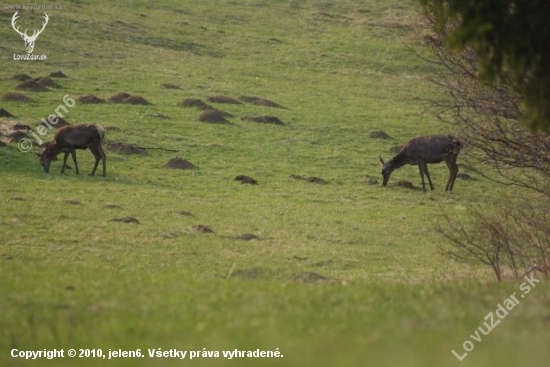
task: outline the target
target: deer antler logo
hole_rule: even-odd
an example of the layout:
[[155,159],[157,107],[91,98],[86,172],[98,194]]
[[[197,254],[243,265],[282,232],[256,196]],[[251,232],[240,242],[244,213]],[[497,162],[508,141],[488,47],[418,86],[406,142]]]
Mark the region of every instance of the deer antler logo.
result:
[[32,36],[28,36],[26,32],[27,30],[23,32],[19,31],[19,25],[16,29],[16,20],[18,17],[18,11],[16,11],[12,18],[11,24],[13,28],[17,33],[21,35],[25,43],[25,47],[28,54],[32,53],[34,48],[36,39],[42,32],[45,28],[48,22],[49,18],[47,14],[45,13],[43,25],[41,30],[34,30]]

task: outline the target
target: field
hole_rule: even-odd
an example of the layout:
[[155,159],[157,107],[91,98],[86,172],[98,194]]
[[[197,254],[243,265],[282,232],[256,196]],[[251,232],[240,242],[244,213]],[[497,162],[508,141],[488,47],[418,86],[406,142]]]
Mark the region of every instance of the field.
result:
[[[541,280],[491,333],[474,342],[470,337],[496,307],[520,288],[520,282],[495,282],[489,268],[453,261],[440,253],[444,240],[434,229],[444,215],[465,221],[472,206],[494,211],[503,197],[517,195],[512,189],[500,187],[462,166],[473,180],[457,180],[453,193],[444,192],[448,171],[444,164],[429,167],[436,190],[422,194],[417,166],[406,166],[394,172],[387,188],[381,185],[379,157],[391,159],[390,149],[416,136],[453,131],[427,112],[423,101],[440,93],[425,77],[444,72],[416,56],[427,52],[422,46],[422,24],[415,1],[378,0],[325,2],[315,1],[195,1],[173,2],[58,2],[64,7],[48,11],[49,23],[36,42],[34,54],[47,54],[45,61],[13,61],[13,54],[25,54],[23,41],[10,26],[14,9],[0,8],[0,54],[3,60],[0,76],[0,93],[22,93],[32,99],[26,103],[0,100],[0,106],[15,116],[0,118],[3,124],[23,123],[35,128],[69,96],[77,102],[62,116],[70,123],[97,123],[107,128],[106,144],[121,142],[147,148],[142,155],[121,154],[107,149],[107,176],[88,177],[94,163],[90,151],[77,151],[80,175],[69,169],[60,174],[62,160],[54,161],[47,176],[34,155],[42,150],[35,144],[30,152],[21,152],[16,141],[0,148],[0,366],[84,365],[179,366],[547,366],[549,357],[550,286]],[[143,358],[70,358],[25,360],[11,357],[12,349],[34,351],[56,349],[142,350]],[[149,358],[147,349],[190,351],[279,350],[283,358]],[[232,115],[225,124],[199,122],[200,109],[178,105],[185,99],[206,100],[214,95],[238,99],[241,104],[207,103]],[[17,90],[16,74],[44,77],[61,70],[68,78],[52,78],[58,86],[41,92]],[[148,105],[116,103],[86,104],[77,100],[91,94],[105,100],[121,91],[147,99]],[[21,29],[39,27],[44,11],[22,10],[18,19]],[[163,168],[174,157],[186,159],[198,168],[187,170]],[[254,96],[281,104],[281,109],[241,101],[240,96]],[[242,117],[277,116],[283,125],[255,123]],[[473,341],[474,348],[461,363],[450,351],[463,355],[465,340]],[[243,174],[258,180],[258,185],[244,184],[234,178]],[[325,184],[296,179],[292,175],[321,178]],[[397,186],[399,180],[412,181],[415,190]],[[384,131],[391,139],[370,138],[375,131]],[[253,234],[258,239],[240,240],[242,234]],[[197,231],[197,225],[209,227],[213,232]],[[50,141],[56,130],[50,130],[43,140]],[[140,223],[119,221],[132,216]]]

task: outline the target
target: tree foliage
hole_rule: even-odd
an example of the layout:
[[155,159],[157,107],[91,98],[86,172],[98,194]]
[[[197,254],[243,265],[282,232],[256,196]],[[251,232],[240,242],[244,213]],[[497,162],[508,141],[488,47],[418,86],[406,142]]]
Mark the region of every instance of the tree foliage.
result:
[[478,56],[479,78],[482,82],[491,83],[505,78],[511,80],[511,86],[521,97],[523,104],[523,120],[532,130],[550,132],[550,28],[548,24],[550,17],[550,1],[546,0],[420,0],[426,12],[431,14],[436,21],[435,28],[438,32],[445,30],[447,34],[446,42],[450,47],[460,51],[470,46]]

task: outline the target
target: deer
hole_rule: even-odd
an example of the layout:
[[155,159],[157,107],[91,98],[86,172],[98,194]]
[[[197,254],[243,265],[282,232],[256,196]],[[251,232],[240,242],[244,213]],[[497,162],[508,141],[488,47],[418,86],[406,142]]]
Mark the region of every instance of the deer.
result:
[[395,156],[389,161],[386,164],[380,155],[379,158],[382,166],[383,186],[387,186],[391,173],[396,169],[408,164],[411,165],[418,165],[422,182],[422,188],[424,193],[426,193],[426,188],[424,174],[427,178],[432,191],[434,188],[429,173],[427,164],[433,164],[445,161],[450,172],[449,178],[444,191],[452,191],[459,170],[456,163],[457,157],[464,147],[464,143],[458,138],[450,134],[444,134],[442,135],[433,135],[414,138],[407,142]]
[[51,142],[47,143],[43,152],[37,155],[45,173],[49,173],[50,164],[61,152],[65,152],[61,173],[65,172],[64,171],[69,154],[71,154],[75,167],[75,171],[78,176],[79,172],[76,157],[76,149],[89,149],[95,155],[95,164],[90,176],[94,176],[100,160],[102,161],[103,169],[102,177],[106,177],[106,155],[102,148],[102,144],[105,134],[105,129],[99,125],[93,124],[81,124],[79,125],[69,125],[61,127]]
[[25,47],[28,54],[32,53],[34,48],[36,39],[42,32],[45,28],[48,23],[49,17],[45,12],[44,15],[45,22],[43,22],[42,30],[34,30],[32,36],[28,36],[26,32],[27,30],[23,32],[19,31],[19,25],[16,29],[16,20],[18,17],[18,9],[14,14],[12,18],[11,24],[13,28],[23,39],[25,43]]

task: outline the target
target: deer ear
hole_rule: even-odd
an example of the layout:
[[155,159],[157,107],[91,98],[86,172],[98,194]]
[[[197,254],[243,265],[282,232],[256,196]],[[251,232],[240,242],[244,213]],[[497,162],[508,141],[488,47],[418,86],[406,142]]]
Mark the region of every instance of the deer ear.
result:
[[384,165],[385,164],[381,156],[379,156],[379,159],[382,165]]

